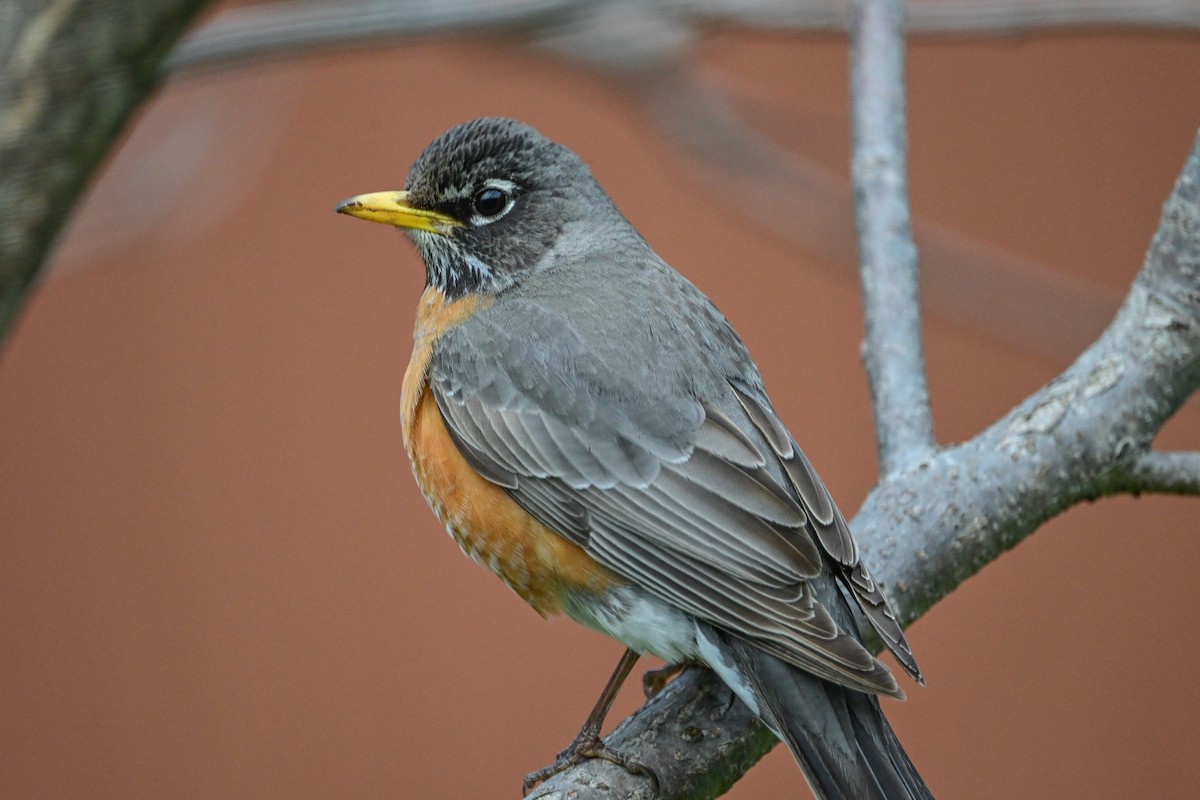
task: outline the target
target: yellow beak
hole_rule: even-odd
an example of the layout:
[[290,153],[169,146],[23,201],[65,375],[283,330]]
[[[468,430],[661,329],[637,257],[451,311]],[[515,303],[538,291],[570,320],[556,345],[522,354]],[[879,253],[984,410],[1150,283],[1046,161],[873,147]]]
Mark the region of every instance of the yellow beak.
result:
[[344,201],[335,207],[336,212],[379,223],[445,235],[454,227],[460,227],[461,223],[449,216],[433,211],[415,208],[408,202],[407,191],[389,191],[357,195]]

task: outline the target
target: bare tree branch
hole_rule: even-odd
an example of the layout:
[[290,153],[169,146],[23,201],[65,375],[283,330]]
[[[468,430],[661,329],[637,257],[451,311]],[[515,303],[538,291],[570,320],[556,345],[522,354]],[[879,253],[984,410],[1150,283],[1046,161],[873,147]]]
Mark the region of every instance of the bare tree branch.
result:
[[159,62],[204,0],[163,0],[155,3],[90,0],[15,0],[0,12],[0,169],[0,337],[6,331],[85,182],[129,116],[152,89],[157,79]]
[[297,2],[230,9],[183,40],[163,64],[164,72],[181,73],[203,69],[222,68],[252,59],[302,55],[311,50],[367,44],[441,34],[522,33],[534,28],[548,28],[585,13],[598,4],[596,0],[516,0],[505,3],[453,0],[438,3],[371,0],[357,3]]
[[[1200,8],[1189,0],[914,0],[908,4],[907,30],[909,34],[988,36],[1033,33],[1050,29],[1110,26],[1188,29],[1200,27]],[[747,4],[736,0],[697,0],[689,6],[695,13],[739,23],[814,30],[845,30],[850,25],[850,14],[845,0],[808,0],[802,3],[790,3],[783,0],[761,0]]]
[[1134,494],[1149,493],[1161,493],[1200,496],[1200,452],[1172,452],[1150,451],[1133,461],[1114,484],[1116,490]]
[[855,22],[851,31],[852,171],[866,332],[862,353],[870,384],[881,475],[887,475],[929,455],[935,446],[923,355],[917,285],[917,255],[912,236],[907,183],[904,90],[904,0],[860,0],[854,4]]
[[[230,9],[186,38],[164,64],[164,70],[177,72],[224,67],[249,59],[300,54],[312,48],[329,48],[439,34],[509,33],[553,26],[603,10],[606,4],[591,0],[515,0],[505,3],[453,0],[437,3],[370,0],[356,3],[309,1]],[[909,3],[908,34],[995,36],[1036,32],[1067,27],[1130,26],[1187,30],[1200,28],[1200,7],[1190,0],[1034,0],[930,0]],[[684,28],[716,23],[825,32],[846,31],[851,20],[846,0],[750,0],[647,0],[642,7]]]
[[933,2],[915,2],[910,5],[909,32],[921,34],[939,34],[990,35],[1028,33],[1051,28],[1109,26],[1130,26],[1186,29],[1200,28],[1200,7],[1188,0],[1041,0],[1031,2],[990,0],[937,0]]
[[1017,543],[1047,519],[1077,502],[1122,490],[1119,476],[1146,453],[1161,426],[1200,385],[1200,142],[1198,138],[1169,199],[1144,264],[1117,315],[1099,339],[1062,374],[980,435],[880,483],[869,495],[856,520],[860,543],[875,554],[869,563],[888,587],[903,619],[912,620],[980,568]]
[[[1158,457],[1145,455],[1156,432],[1200,385],[1200,142],[1198,138],[1164,211],[1147,258],[1120,310],[1105,332],[1067,370],[977,437],[882,478],[852,523],[873,572],[885,584],[901,618],[910,623],[976,571],[1034,531],[1043,521],[1081,500],[1132,489],[1124,476],[1157,468]],[[706,671],[694,669],[621,724],[607,741],[660,771],[660,798],[715,798],[756,759],[769,735],[732,699]],[[535,793],[540,798],[649,797],[647,781],[604,762],[588,761],[551,779]],[[1170,458],[1195,468],[1195,453]]]

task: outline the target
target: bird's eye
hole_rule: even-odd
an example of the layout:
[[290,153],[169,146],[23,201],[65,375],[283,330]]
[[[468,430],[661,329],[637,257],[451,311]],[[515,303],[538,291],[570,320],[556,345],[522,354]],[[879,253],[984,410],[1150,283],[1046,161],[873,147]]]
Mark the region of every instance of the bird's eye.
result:
[[510,202],[510,197],[507,192],[495,187],[486,187],[477,192],[474,196],[472,201],[474,210],[479,216],[485,219],[495,218],[507,210]]

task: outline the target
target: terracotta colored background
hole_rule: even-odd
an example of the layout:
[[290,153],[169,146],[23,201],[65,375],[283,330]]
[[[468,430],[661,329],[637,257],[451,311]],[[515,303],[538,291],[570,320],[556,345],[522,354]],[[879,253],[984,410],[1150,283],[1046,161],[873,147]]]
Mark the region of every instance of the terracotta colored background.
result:
[[[479,114],[516,115],[576,149],[658,251],[708,291],[751,344],[779,407],[846,509],[854,509],[875,477],[873,438],[857,350],[862,328],[855,284],[744,219],[714,209],[618,89],[592,74],[502,44],[471,40],[309,58],[175,81],[142,116],[57,252],[54,278],[37,293],[0,360],[0,797],[517,797],[520,777],[569,741],[620,652],[617,645],[567,623],[547,624],[456,551],[417,495],[401,448],[396,406],[422,274],[413,250],[395,233],[333,215],[333,203],[356,192],[399,187],[419,148],[448,125]],[[930,684],[888,710],[903,740],[939,797],[1187,797],[1200,782],[1195,578],[1200,562],[1196,501],[1147,496],[1074,508],[963,586],[913,627],[910,637]],[[918,213],[1121,293],[1139,266],[1160,209],[1200,122],[1200,40],[1115,34],[914,46],[909,67],[913,198]],[[697,56],[724,79],[776,104],[782,118],[825,119],[835,134],[846,117],[846,50],[840,39],[725,32],[706,38]],[[946,442],[969,436],[1056,373],[1049,365],[931,317],[926,338],[938,434]],[[779,749],[730,793],[733,798],[801,797],[803,780]],[[1200,448],[1200,410],[1193,403],[1161,438],[1171,448]],[[620,710],[636,706],[638,690],[629,687]]]

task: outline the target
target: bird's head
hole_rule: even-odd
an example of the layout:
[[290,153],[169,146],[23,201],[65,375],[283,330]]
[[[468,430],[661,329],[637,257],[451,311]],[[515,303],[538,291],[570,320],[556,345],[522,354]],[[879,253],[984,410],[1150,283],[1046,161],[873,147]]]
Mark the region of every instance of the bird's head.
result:
[[602,222],[619,215],[584,163],[571,151],[545,138],[528,126],[510,119],[480,118],[454,127],[429,144],[410,169],[404,190],[357,195],[336,206],[336,212],[404,228],[416,245],[426,266],[427,282],[451,300],[472,293],[496,293],[519,282],[525,274],[547,264],[564,230],[585,220]]

